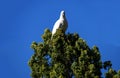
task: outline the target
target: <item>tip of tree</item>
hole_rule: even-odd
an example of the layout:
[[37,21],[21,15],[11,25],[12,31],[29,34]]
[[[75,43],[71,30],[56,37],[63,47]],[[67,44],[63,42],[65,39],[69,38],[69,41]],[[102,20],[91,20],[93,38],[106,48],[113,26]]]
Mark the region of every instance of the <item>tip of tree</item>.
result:
[[[33,42],[31,46],[34,50],[34,54],[33,55],[29,61],[29,66],[30,66],[32,71],[31,76],[34,78],[38,78],[42,77],[49,78],[61,78],[59,77],[66,78],[72,78],[73,76],[76,78],[101,78],[101,73],[102,75],[101,69],[107,69],[108,71],[105,75],[106,78],[120,78],[120,71],[117,72],[111,68],[112,64],[110,61],[102,62],[101,60],[101,56],[99,50],[97,46],[94,46],[92,49],[87,45],[86,41],[81,38],[80,37],[77,33],[69,33],[65,34],[62,30],[62,29],[58,28],[56,33],[52,36],[52,35],[51,31],[49,29],[45,29],[44,33],[42,36],[43,42],[38,43],[34,42]],[[52,37],[52,40],[51,38]]]

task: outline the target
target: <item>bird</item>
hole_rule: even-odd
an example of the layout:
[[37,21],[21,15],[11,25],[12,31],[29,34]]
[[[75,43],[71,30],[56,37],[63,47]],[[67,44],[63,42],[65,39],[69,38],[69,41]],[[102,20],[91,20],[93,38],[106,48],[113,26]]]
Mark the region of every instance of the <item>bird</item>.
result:
[[52,30],[52,36],[55,34],[58,28],[61,28],[64,33],[66,32],[64,31],[66,31],[68,27],[68,23],[65,15],[65,11],[63,9],[60,14],[60,17],[59,18],[55,23]]

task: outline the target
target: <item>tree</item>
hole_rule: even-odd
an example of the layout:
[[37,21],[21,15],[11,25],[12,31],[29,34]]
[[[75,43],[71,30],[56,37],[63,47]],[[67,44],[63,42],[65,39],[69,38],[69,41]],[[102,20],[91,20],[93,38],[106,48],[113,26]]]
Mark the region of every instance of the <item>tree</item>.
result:
[[32,73],[31,74],[32,78],[73,78],[71,77],[78,78],[102,78],[102,74],[101,69],[109,70],[105,73],[105,78],[120,78],[120,71],[116,72],[116,71],[112,69],[112,63],[109,61],[102,62],[101,60],[101,56],[99,50],[100,49],[96,46],[92,47],[94,48],[89,48],[89,47],[85,41],[76,33],[72,33],[64,34],[62,30],[61,31],[60,27],[54,35],[52,39],[51,38],[51,33],[49,29],[47,29],[45,30],[43,35],[42,36],[43,42],[38,42],[40,43],[34,42],[32,43],[31,47],[34,51],[34,53],[29,61],[29,65],[31,69]]

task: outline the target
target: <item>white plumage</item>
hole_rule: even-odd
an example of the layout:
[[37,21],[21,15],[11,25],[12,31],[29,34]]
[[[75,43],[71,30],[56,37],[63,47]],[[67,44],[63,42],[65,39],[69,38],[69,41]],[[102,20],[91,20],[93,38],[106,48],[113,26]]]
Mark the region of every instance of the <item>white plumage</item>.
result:
[[55,34],[57,29],[60,28],[64,31],[62,32],[65,32],[68,26],[68,25],[65,15],[65,11],[61,11],[59,19],[55,22],[52,32],[52,36]]

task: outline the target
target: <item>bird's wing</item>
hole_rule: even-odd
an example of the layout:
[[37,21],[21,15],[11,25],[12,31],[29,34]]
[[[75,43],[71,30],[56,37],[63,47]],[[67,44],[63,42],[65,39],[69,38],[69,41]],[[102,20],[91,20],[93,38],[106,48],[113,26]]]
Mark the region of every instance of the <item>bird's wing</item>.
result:
[[54,25],[52,32],[53,35],[59,27],[59,23],[60,23],[58,19]]
[[57,29],[59,28],[63,28],[64,22],[63,18],[62,20],[60,19],[58,19],[54,25],[52,32],[52,34],[55,34]]

